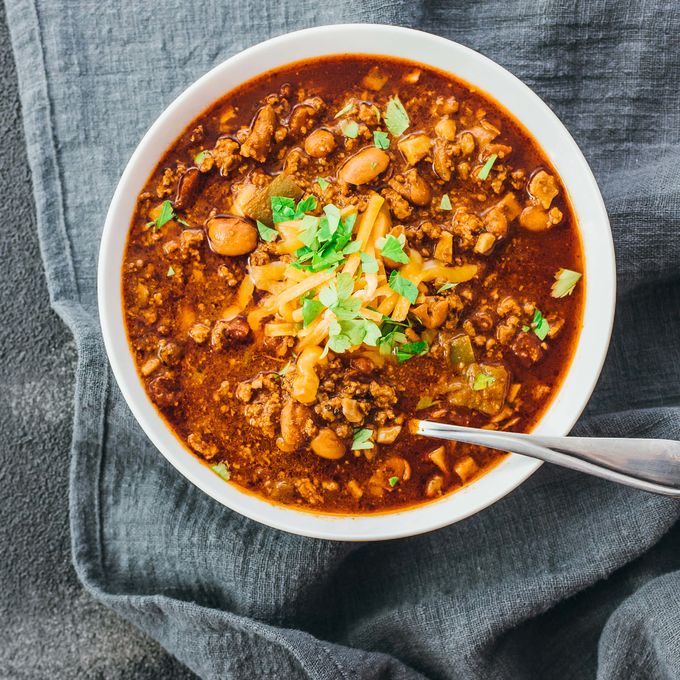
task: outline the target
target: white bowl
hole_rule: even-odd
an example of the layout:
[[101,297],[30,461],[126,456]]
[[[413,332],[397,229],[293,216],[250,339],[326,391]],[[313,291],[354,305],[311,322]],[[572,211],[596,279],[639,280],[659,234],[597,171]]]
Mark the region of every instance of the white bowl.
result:
[[103,337],[113,371],[127,404],[152,442],[179,472],[214,499],[245,516],[278,529],[312,537],[341,540],[381,540],[419,534],[459,521],[489,506],[524,482],[540,465],[539,461],[512,454],[481,478],[458,492],[415,508],[381,514],[350,516],[325,515],[272,504],[223,481],[184,447],[160,417],[146,393],[136,371],[126,335],[122,306],[121,269],[128,229],[138,195],[161,156],[195,117],[233,88],[259,74],[294,61],[326,55],[353,53],[395,56],[415,61],[449,72],[494,97],[528,129],[550,159],[565,185],[580,226],[585,256],[585,302],[583,328],[569,372],[553,402],[535,428],[536,433],[566,435],[583,410],[596,383],[608,348],[615,307],[615,258],[607,213],[592,172],[572,137],[546,104],[517,78],[491,60],[459,44],[422,32],[385,25],[339,25],[308,29],[280,36],[245,50],[214,68],[183,92],[152,125],[133,154],[119,182],[108,211],[100,250],[98,274],[98,298]]

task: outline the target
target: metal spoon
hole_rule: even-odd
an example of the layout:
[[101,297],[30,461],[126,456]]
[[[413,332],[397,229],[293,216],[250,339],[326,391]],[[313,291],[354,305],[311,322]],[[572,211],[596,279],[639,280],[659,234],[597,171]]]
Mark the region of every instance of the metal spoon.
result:
[[411,433],[434,438],[451,440],[498,449],[528,456],[544,461],[651,492],[680,498],[680,441],[660,439],[643,439],[564,437],[547,436],[471,428],[423,420],[411,420],[410,427]]

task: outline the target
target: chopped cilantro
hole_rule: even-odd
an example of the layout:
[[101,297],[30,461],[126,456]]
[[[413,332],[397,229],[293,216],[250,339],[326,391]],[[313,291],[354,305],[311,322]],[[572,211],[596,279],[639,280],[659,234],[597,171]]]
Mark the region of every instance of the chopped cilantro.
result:
[[452,205],[449,197],[448,194],[444,194],[441,199],[439,209],[448,211],[452,210]]
[[380,328],[373,322],[360,317],[349,319],[332,319],[329,326],[329,339],[323,354],[325,355],[329,349],[337,353],[342,353],[363,343],[372,346],[376,345],[381,333]]
[[342,127],[342,132],[345,137],[354,139],[358,137],[359,131],[359,124],[355,121],[347,121]]
[[292,364],[289,360],[286,364],[281,370],[276,373],[276,375],[280,378],[284,377],[288,371],[292,368]]
[[450,282],[446,282],[436,291],[438,295],[439,294],[447,290],[455,288],[458,284],[456,283]]
[[373,430],[366,428],[361,428],[354,432],[352,446],[352,450],[357,450],[370,449],[374,447],[374,444],[371,440],[373,436]]
[[295,202],[292,198],[281,196],[271,196],[272,217],[274,224],[293,220],[295,217]]
[[341,220],[339,208],[331,204],[324,207],[324,214],[320,219],[307,214],[303,218],[303,231],[299,237],[304,246],[296,251],[296,259],[291,265],[297,268],[316,272],[336,266],[345,259],[345,249],[352,251],[357,247],[350,245],[356,214],[351,214]]
[[388,101],[384,117],[385,124],[391,134],[396,137],[400,136],[408,128],[410,124],[409,116],[399,98],[395,96]]
[[360,252],[360,257],[362,268],[364,273],[377,273],[378,269],[378,264],[376,259],[374,256],[364,252]]
[[389,478],[388,481],[391,487],[395,487],[399,480],[399,477],[395,476],[393,476]]
[[396,356],[399,363],[401,363],[413,357],[425,354],[429,351],[429,346],[427,342],[423,341],[407,343],[396,348]]
[[353,111],[354,110],[354,106],[353,102],[349,102],[334,115],[334,119],[337,119]]
[[547,320],[543,316],[540,310],[537,308],[531,323],[531,327],[533,328],[534,332],[539,338],[540,340],[544,340],[550,330],[550,326]]
[[373,134],[374,144],[377,148],[385,150],[389,148],[390,144],[389,136],[386,132],[380,131],[374,131]]
[[324,305],[329,308],[348,300],[352,293],[354,288],[354,281],[351,275],[347,273],[340,273],[335,279],[323,287],[319,294],[319,298]]
[[485,389],[489,387],[495,383],[495,377],[483,372],[479,372],[475,377],[472,387],[472,389],[476,391],[480,391]]
[[319,293],[319,300],[322,305],[330,310],[334,316],[329,325],[329,338],[323,355],[331,350],[337,353],[342,353],[353,347],[364,343],[371,346],[376,346],[381,336],[381,330],[378,325],[360,315],[361,299],[352,296],[354,285],[354,281],[351,275],[346,273],[340,273],[335,280],[324,286]]
[[174,276],[175,275],[175,271],[173,267],[171,266],[170,265],[167,271],[167,276],[170,277]]
[[206,154],[206,150],[203,150],[194,156],[194,162],[196,166],[200,166],[203,162],[205,158]]
[[388,355],[392,354],[394,349],[397,344],[403,344],[407,342],[406,335],[401,331],[402,323],[394,321],[386,316],[381,327],[382,335],[378,342],[379,353],[383,355]]
[[492,168],[497,158],[497,154],[492,154],[487,160],[478,175],[479,179],[483,180],[487,179]]
[[426,395],[421,397],[416,405],[415,410],[422,410],[428,408],[436,403],[429,395]]
[[353,320],[357,315],[361,306],[361,300],[358,298],[349,297],[348,297],[332,305],[327,305],[338,319],[343,320]]
[[406,238],[403,234],[397,237],[390,234],[383,239],[380,239],[376,244],[380,250],[383,257],[399,263],[409,263],[409,258],[404,251],[404,247],[406,242]]
[[555,275],[555,281],[552,286],[551,291],[552,297],[559,298],[566,297],[572,293],[576,285],[581,278],[583,274],[570,270],[561,268]]
[[312,211],[316,209],[317,203],[316,198],[312,195],[300,200],[297,205],[295,211],[295,219],[299,219],[306,213]]
[[169,200],[166,200],[162,203],[160,213],[156,219],[147,224],[154,224],[154,230],[157,231],[176,216],[174,212],[172,204]]
[[523,325],[522,327],[522,331],[525,332],[529,332],[530,330],[530,326],[526,325]]
[[229,481],[231,475],[228,464],[224,462],[220,462],[211,466],[212,470],[225,481]]
[[275,224],[301,218],[308,212],[314,210],[317,205],[316,198],[312,195],[300,200],[296,205],[294,199],[283,196],[271,196],[272,218]]
[[318,184],[322,191],[326,190],[330,184],[326,179],[319,177],[316,178],[316,183]]
[[317,300],[305,298],[302,303],[303,327],[307,327],[310,324],[320,315],[324,308],[323,303]]
[[395,270],[393,270],[389,278],[389,287],[394,291],[406,298],[414,305],[418,295],[418,289],[415,284],[404,277]]
[[271,242],[275,240],[279,235],[278,231],[269,227],[263,223],[256,219],[257,228],[260,236],[263,240],[267,242]]

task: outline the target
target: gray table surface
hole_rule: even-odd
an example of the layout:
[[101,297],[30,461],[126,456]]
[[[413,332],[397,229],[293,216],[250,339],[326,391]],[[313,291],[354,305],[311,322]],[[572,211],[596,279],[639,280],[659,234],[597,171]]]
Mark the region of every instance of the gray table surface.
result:
[[0,2],[0,202],[4,228],[0,243],[0,307],[3,317],[0,335],[0,548],[0,679],[21,678],[186,678],[195,677],[153,641],[95,601],[80,586],[71,563],[68,517],[68,474],[72,411],[73,380],[76,355],[70,333],[51,309],[40,260],[29,170],[27,165],[13,57],[3,7]]

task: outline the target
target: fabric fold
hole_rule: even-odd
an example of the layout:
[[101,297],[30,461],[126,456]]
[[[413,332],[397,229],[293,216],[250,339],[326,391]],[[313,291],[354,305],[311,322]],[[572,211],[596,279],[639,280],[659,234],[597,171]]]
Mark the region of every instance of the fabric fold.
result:
[[680,673],[678,520],[678,503],[546,466],[505,499],[474,517],[431,534],[379,544],[339,544],[291,536],[254,523],[217,504],[177,474],[148,441],[127,408],[108,368],[96,314],[96,259],[103,220],[120,173],[144,131],[176,94],[201,74],[240,49],[283,32],[321,23],[369,21],[410,25],[462,42],[497,60],[535,89],[562,118],[590,161],[608,206],[617,249],[620,293],[611,351],[598,388],[576,432],[594,435],[680,438],[680,242],[677,238],[680,186],[675,166],[680,134],[680,108],[673,76],[680,68],[680,7],[665,2],[576,6],[563,0],[469,3],[339,0],[329,6],[306,0],[292,3],[166,3],[162,8],[130,2],[5,1],[17,66],[42,253],[52,304],[74,334],[79,354],[70,480],[71,543],[77,573],[90,593],[155,638],[202,678],[569,678],[674,677]]

